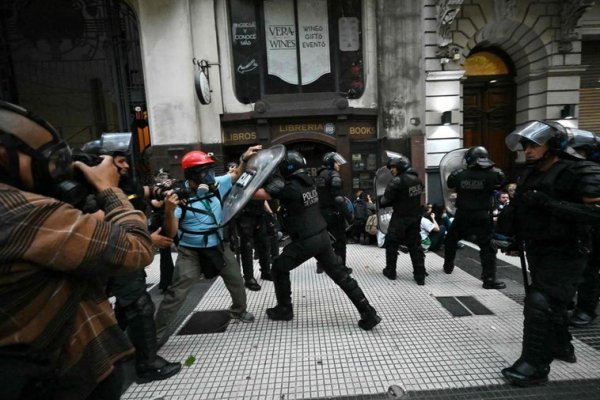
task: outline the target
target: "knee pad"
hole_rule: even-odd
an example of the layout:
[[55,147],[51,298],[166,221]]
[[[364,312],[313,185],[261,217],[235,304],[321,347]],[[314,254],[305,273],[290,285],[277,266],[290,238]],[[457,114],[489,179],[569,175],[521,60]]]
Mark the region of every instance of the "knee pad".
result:
[[526,297],[525,302],[526,307],[533,311],[542,312],[548,314],[552,313],[551,302],[549,297],[544,293],[534,288],[530,287],[529,292]]

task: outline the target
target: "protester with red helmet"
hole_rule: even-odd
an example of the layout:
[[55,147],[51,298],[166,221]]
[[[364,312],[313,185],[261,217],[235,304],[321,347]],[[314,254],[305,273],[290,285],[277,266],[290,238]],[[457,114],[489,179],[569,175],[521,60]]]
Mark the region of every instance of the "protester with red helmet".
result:
[[192,286],[203,276],[207,278],[221,276],[232,298],[232,304],[229,310],[231,317],[246,322],[254,322],[254,317],[247,309],[246,294],[239,264],[229,246],[224,244],[225,238],[221,225],[222,211],[222,201],[245,169],[245,163],[263,146],[257,145],[248,148],[241,157],[239,167],[221,176],[215,177],[215,161],[211,154],[199,150],[188,152],[182,159],[182,168],[184,173],[188,199],[180,199],[178,207],[165,209],[164,232],[171,237],[176,236],[178,244],[178,257],[175,267],[174,281],[165,295],[156,316],[157,336],[163,341],[168,325],[172,322],[187,296]]

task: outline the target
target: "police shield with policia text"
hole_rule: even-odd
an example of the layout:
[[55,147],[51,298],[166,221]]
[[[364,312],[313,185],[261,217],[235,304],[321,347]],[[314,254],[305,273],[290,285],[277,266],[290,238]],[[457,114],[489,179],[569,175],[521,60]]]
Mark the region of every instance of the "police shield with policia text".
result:
[[503,172],[499,169],[494,167],[494,163],[489,159],[487,150],[481,146],[473,146],[464,153],[465,168],[460,168],[451,172],[447,179],[447,188],[455,191],[457,195],[455,219],[448,230],[445,242],[444,261],[443,271],[449,275],[453,272],[458,240],[465,238],[474,238],[474,242],[480,247],[480,257],[482,268],[483,289],[501,289],[507,287],[504,283],[496,280],[496,248],[492,245],[493,229],[493,221],[492,214],[494,193],[505,181]]

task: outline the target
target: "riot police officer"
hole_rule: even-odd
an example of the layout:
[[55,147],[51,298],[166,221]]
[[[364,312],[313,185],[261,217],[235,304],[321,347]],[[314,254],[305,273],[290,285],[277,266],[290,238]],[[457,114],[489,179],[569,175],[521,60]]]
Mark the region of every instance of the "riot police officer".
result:
[[[121,328],[127,331],[129,337],[136,350],[136,361],[137,383],[145,383],[156,380],[166,379],[178,373],[181,368],[181,364],[177,362],[173,363],[169,362],[157,354],[158,346],[156,339],[154,318],[155,306],[147,290],[146,281],[146,274],[144,269],[116,276],[110,277],[107,283],[107,292],[116,298],[115,309],[115,314]],[[88,142],[82,146],[82,151],[91,154],[112,156],[120,175],[119,187],[124,191],[132,205],[138,210],[145,211],[147,207],[146,199],[152,194],[151,189],[133,180],[128,159],[131,151],[130,134],[122,133],[104,134],[102,138]],[[152,237],[153,241],[162,239],[157,231]],[[163,237],[162,240],[171,240]]]
[[298,151],[288,151],[280,166],[280,171],[284,180],[274,180],[255,193],[255,199],[279,199],[283,212],[283,220],[284,226],[292,241],[273,262],[272,274],[277,302],[275,307],[267,309],[267,316],[273,320],[293,320],[293,307],[291,297],[290,271],[314,256],[321,264],[325,272],[346,294],[360,313],[361,318],[358,324],[363,330],[369,330],[376,326],[381,320],[376,311],[369,303],[359,285],[344,269],[340,259],[336,256],[330,244],[326,223],[319,209],[319,197],[312,178],[305,172],[306,162]]
[[269,236],[267,232],[267,212],[265,208],[265,201],[259,200],[250,200],[236,219],[237,223],[237,231],[240,237],[240,249],[241,261],[245,286],[249,289],[255,291],[260,290],[261,287],[253,276],[254,271],[253,262],[253,249],[258,254],[261,276],[270,276],[270,249]]
[[504,183],[505,179],[503,172],[499,169],[494,167],[494,163],[489,159],[487,150],[481,146],[473,146],[465,154],[464,159],[467,165],[467,169],[459,169],[453,172],[448,176],[447,183],[448,188],[457,192],[455,218],[448,231],[445,242],[444,267],[444,273],[452,274],[457,248],[458,240],[472,236],[476,237],[474,241],[480,248],[480,257],[482,268],[483,289],[502,289],[506,287],[503,282],[496,280],[496,248],[492,245],[493,229],[493,222],[492,211],[494,203],[494,190],[498,188]]
[[[345,159],[339,154],[335,152],[328,152],[323,156],[321,168],[317,172],[317,176],[315,179],[315,184],[319,198],[319,206],[322,214],[327,224],[327,229],[333,238],[333,248],[335,253],[341,258],[343,264],[347,269],[346,260],[346,246],[347,240],[346,236],[344,215],[345,199],[342,188],[342,179],[339,172],[342,165],[346,164]],[[318,273],[322,273],[322,267],[318,265]]]
[[422,211],[421,202],[421,197],[424,187],[421,180],[411,166],[409,159],[400,153],[397,157],[390,158],[387,163],[387,167],[393,177],[385,189],[383,196],[378,200],[381,207],[393,207],[392,215],[385,238],[384,246],[386,250],[386,265],[382,272],[389,280],[396,280],[396,267],[399,247],[403,243],[408,249],[413,267],[413,275],[417,285],[424,285],[426,273],[424,262],[424,253],[421,246],[420,225]]
[[[515,385],[528,386],[547,382],[552,360],[559,359],[568,362],[577,362],[568,329],[567,305],[572,299],[587,262],[590,243],[589,228],[585,224],[597,224],[600,220],[598,188],[600,184],[600,176],[591,165],[561,158],[568,149],[568,136],[564,126],[552,121],[535,121],[508,135],[505,141],[510,150],[524,149],[526,161],[531,167],[520,177],[515,198],[499,216],[499,226],[506,227],[508,232],[523,241],[531,274],[531,283],[526,292],[524,308],[524,326],[521,357],[510,367],[502,370],[503,376]],[[505,218],[512,218],[507,224]]]
[[[594,225],[591,229],[592,242],[591,251],[587,265],[583,273],[583,280],[579,285],[577,291],[576,307],[570,318],[570,325],[577,327],[581,327],[589,325],[597,316],[596,311],[599,302],[600,292],[600,228]],[[579,164],[586,164],[587,169],[591,171],[600,169],[600,137],[588,131],[576,130],[571,132],[570,145],[580,154],[587,159]],[[600,192],[600,185],[595,186]]]

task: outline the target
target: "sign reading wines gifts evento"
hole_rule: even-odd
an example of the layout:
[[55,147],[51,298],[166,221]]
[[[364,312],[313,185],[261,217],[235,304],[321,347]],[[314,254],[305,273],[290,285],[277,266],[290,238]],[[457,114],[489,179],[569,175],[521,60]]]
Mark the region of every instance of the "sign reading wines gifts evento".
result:
[[297,47],[300,53],[301,85],[311,84],[324,75],[331,72],[329,41],[327,0],[303,0],[297,2],[298,27],[295,23],[294,8],[294,0],[264,0],[265,34],[268,73],[278,77],[288,84],[298,85],[297,54]]

